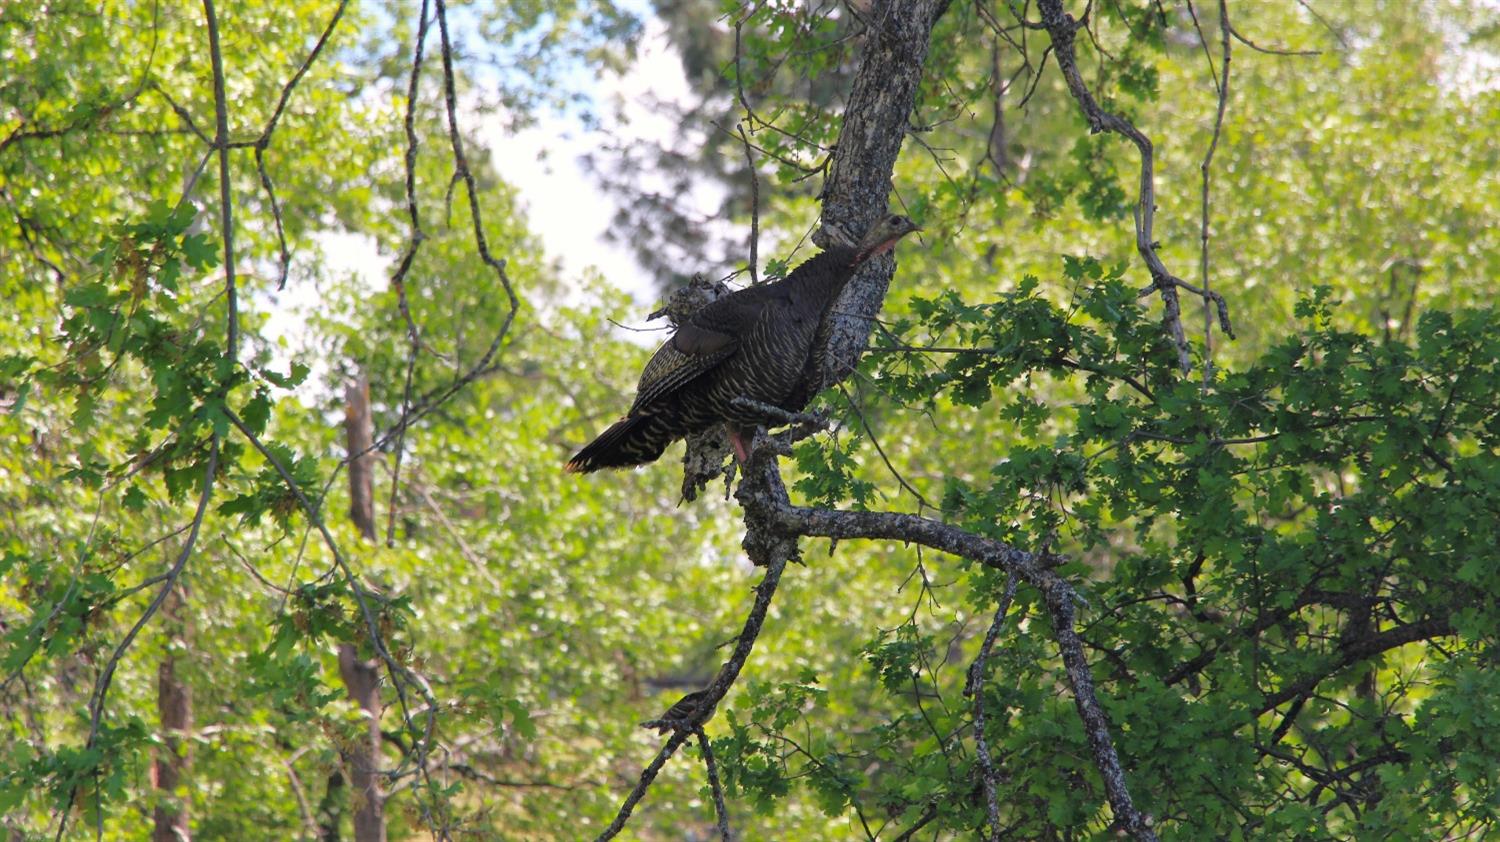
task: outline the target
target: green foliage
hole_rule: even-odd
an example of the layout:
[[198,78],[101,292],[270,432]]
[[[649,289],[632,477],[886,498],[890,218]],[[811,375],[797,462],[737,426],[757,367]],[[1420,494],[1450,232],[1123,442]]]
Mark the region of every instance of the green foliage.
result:
[[[0,11],[0,292],[12,317],[0,327],[0,533],[0,811],[9,830],[36,836],[69,810],[68,837],[145,838],[152,804],[180,797],[200,838],[294,838],[365,726],[339,675],[338,646],[425,676],[436,703],[383,686],[391,838],[424,838],[439,821],[477,838],[574,838],[598,832],[655,744],[634,726],[713,674],[748,603],[736,507],[714,498],[678,508],[671,458],[648,470],[581,480],[558,473],[562,457],[627,400],[646,350],[612,337],[606,320],[640,308],[592,279],[557,278],[498,162],[471,151],[490,243],[528,302],[493,366],[406,430],[396,493],[392,441],[376,449],[376,509],[394,544],[367,542],[347,520],[343,375],[367,373],[378,436],[487,352],[506,295],[474,253],[468,204],[455,191],[432,52],[414,118],[425,238],[406,279],[406,304],[426,349],[415,362],[396,292],[326,271],[318,234],[355,230],[395,253],[407,243],[402,121],[412,30],[408,7],[355,4],[294,93],[263,156],[292,252],[288,287],[319,290],[305,335],[279,347],[266,327],[281,254],[253,148],[231,150],[240,344],[229,357],[216,160],[199,170],[214,109],[198,8],[64,2]],[[1059,569],[1085,596],[1080,628],[1134,795],[1167,839],[1478,838],[1496,827],[1500,563],[1500,321],[1495,317],[1496,97],[1477,74],[1495,41],[1476,7],[1433,2],[1318,5],[1330,28],[1292,3],[1230,4],[1237,32],[1260,44],[1323,50],[1318,57],[1267,56],[1235,42],[1230,106],[1211,173],[1210,281],[1228,299],[1240,340],[1204,345],[1198,301],[1182,297],[1196,370],[1183,376],[1132,240],[1138,159],[1128,142],[1089,131],[1037,38],[1027,65],[985,17],[1007,11],[954,4],[939,22],[895,184],[927,239],[899,251],[900,269],[860,372],[824,399],[836,431],[799,444],[789,479],[798,504],[912,512],[1071,561]],[[840,543],[790,571],[745,676],[708,726],[737,832],[748,838],[892,838],[919,824],[937,838],[973,839],[987,821],[964,678],[1005,584],[999,572],[891,543]],[[710,96],[742,91],[772,129],[754,121],[767,278],[783,275],[808,221],[866,27],[851,7],[781,4],[662,7],[693,82]],[[1159,252],[1173,271],[1199,284],[1200,163],[1217,108],[1197,29],[1214,53],[1218,21],[1145,0],[1098,4],[1079,44],[1090,89],[1156,141]],[[979,690],[1006,829],[1013,838],[1112,838],[1111,817],[1038,594],[1021,588]],[[540,106],[579,110],[576,62],[623,64],[639,22],[611,3],[536,3],[454,10],[461,110],[504,105],[509,123],[526,123]],[[222,9],[234,141],[256,138],[334,5],[245,3]],[[690,749],[666,768],[631,827],[643,838],[703,836],[711,827],[701,766]],[[188,778],[179,794],[155,791],[149,765],[170,750],[159,720],[158,671],[168,663],[194,697]],[[122,653],[95,733],[87,710],[98,680],[181,554],[216,443],[218,470],[177,592]],[[707,133],[707,173],[745,153],[726,132]],[[437,739],[428,780],[414,766],[428,713]],[[736,222],[749,222],[742,178],[726,194]],[[354,573],[347,579],[314,527],[323,524]],[[232,416],[290,473],[310,511]]]

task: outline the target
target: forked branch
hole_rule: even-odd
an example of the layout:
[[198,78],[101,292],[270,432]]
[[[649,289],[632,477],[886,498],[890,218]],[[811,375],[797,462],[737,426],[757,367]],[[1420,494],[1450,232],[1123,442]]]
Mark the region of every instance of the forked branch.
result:
[[[796,559],[800,537],[894,540],[938,549],[1004,571],[1042,592],[1078,711],[1118,826],[1138,840],[1156,840],[1149,819],[1134,806],[1075,626],[1076,591],[1052,569],[1058,560],[1044,553],[1030,553],[935,520],[907,514],[802,508],[791,505],[769,438],[759,435],[736,495],[745,512],[744,548],[752,562],[767,569],[734,651],[698,704],[703,710],[719,703],[744,667],[787,562]],[[947,0],[889,0],[872,15],[823,196],[824,229],[860,230],[886,210],[894,164],[905,136],[934,24],[947,8]],[[820,388],[832,387],[851,374],[882,304],[895,264],[889,256],[867,261],[835,304],[825,346],[820,349]],[[645,770],[600,840],[617,835],[667,759],[701,724],[699,716],[669,721],[674,733]],[[1150,143],[1137,130],[1099,110],[1082,86],[1072,54],[1073,23],[1064,28],[1072,77],[1097,116],[1143,146],[1144,186],[1150,188]],[[1164,297],[1169,297],[1180,334],[1175,279],[1161,266],[1149,241],[1150,217],[1139,230]],[[932,805],[908,835],[937,818]],[[1149,192],[1142,207],[1151,208]]]
[[1178,289],[1213,301],[1217,309],[1221,327],[1228,336],[1234,337],[1226,302],[1220,294],[1211,290],[1194,287],[1169,271],[1157,253],[1154,228],[1156,206],[1154,183],[1154,148],[1150,139],[1129,121],[1102,108],[1089,90],[1078,67],[1075,43],[1077,33],[1084,25],[1063,10],[1062,0],[1038,0],[1042,26],[1050,35],[1058,66],[1074,99],[1078,102],[1092,132],[1111,132],[1125,136],[1137,149],[1141,160],[1138,198],[1134,211],[1137,250],[1147,265],[1152,281],[1151,288],[1159,292],[1164,304],[1164,324],[1178,355],[1179,365],[1184,373],[1191,370],[1191,355],[1184,331]]

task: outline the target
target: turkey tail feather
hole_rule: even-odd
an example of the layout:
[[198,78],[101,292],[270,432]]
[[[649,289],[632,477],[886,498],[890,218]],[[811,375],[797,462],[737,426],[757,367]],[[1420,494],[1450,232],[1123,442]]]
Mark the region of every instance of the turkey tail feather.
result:
[[671,442],[677,437],[663,419],[653,414],[641,414],[624,418],[612,425],[570,459],[563,470],[568,473],[587,473],[606,468],[623,468],[648,463],[657,459]]

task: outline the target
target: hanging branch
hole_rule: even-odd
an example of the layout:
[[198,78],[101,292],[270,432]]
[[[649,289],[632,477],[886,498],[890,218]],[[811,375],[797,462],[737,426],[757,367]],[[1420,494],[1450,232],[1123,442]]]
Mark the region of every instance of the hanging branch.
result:
[[715,807],[717,825],[720,835],[721,842],[731,842],[732,837],[729,825],[728,813],[723,794],[710,741],[700,725],[694,731],[701,749]]
[[[396,271],[391,278],[391,286],[397,293],[398,308],[406,324],[408,348],[400,417],[403,423],[398,425],[394,445],[392,479],[388,504],[386,543],[388,547],[394,546],[397,498],[407,422],[411,412],[411,393],[417,357],[422,347],[421,335],[411,314],[405,282],[406,276],[426,235],[422,227],[420,209],[416,196],[416,170],[419,139],[414,127],[425,41],[428,33],[428,0],[422,0],[408,85],[404,128],[407,140],[405,155],[405,192],[409,237]],[[358,459],[363,453],[348,455],[348,460]]]
[[[485,352],[468,370],[415,404],[411,399],[411,379],[420,340],[405,304],[404,288],[397,285],[409,268],[418,244],[425,236],[421,231],[414,194],[416,145],[412,116],[417,94],[423,41],[427,31],[427,0],[423,0],[419,31],[408,92],[406,174],[412,239],[394,281],[407,320],[409,339],[413,347],[408,362],[407,386],[404,391],[400,421],[372,444],[372,448],[381,447],[394,437],[396,444],[391,493],[391,518],[388,522],[387,544],[394,544],[394,504],[400,483],[400,466],[405,432],[411,424],[443,403],[475,379],[495,369],[494,359],[507,336],[520,308],[520,301],[507,271],[507,260],[495,258],[490,250],[479,199],[478,185],[469,165],[457,116],[456,82],[445,0],[436,0],[435,6],[440,38],[444,100],[449,143],[453,160],[453,182],[462,181],[465,186],[475,248],[482,262],[494,271],[507,297],[507,308]],[[359,454],[350,454],[347,458],[356,458]]]
[[1185,373],[1191,370],[1191,355],[1182,323],[1179,289],[1212,301],[1217,308],[1221,328],[1230,338],[1234,338],[1225,300],[1218,292],[1192,286],[1170,272],[1157,254],[1158,243],[1154,240],[1155,200],[1154,175],[1154,148],[1150,139],[1126,119],[1102,109],[1089,90],[1078,67],[1074,38],[1083,25],[1064,11],[1061,0],[1038,0],[1041,17],[1040,24],[1022,20],[1024,25],[1043,28],[1050,34],[1057,63],[1071,94],[1078,103],[1093,133],[1112,132],[1124,136],[1136,146],[1141,160],[1138,200],[1134,209],[1137,249],[1147,266],[1152,279],[1152,288],[1161,294],[1164,306],[1164,325],[1177,352],[1180,368]]
[[257,171],[272,212],[279,251],[279,267],[276,287],[278,291],[283,289],[287,280],[290,262],[290,253],[287,245],[280,206],[265,161],[265,155],[276,127],[293,92],[325,47],[347,8],[348,0],[340,0],[339,4],[313,48],[283,88],[281,95],[273,112],[261,134],[254,142],[254,155]]
[[1007,576],[1005,589],[989,629],[984,639],[979,653],[968,672],[964,693],[973,699],[975,739],[976,750],[980,766],[990,828],[990,841],[996,842],[1000,839],[1002,826],[1000,822],[997,792],[998,776],[990,753],[985,730],[983,688],[986,672],[986,663],[994,644],[998,637],[1014,597],[1017,583],[1016,575],[1012,573]]
[[[1211,139],[1200,167],[1202,181],[1201,204],[1201,231],[1200,278],[1204,292],[1211,293],[1209,266],[1210,220],[1210,191],[1211,167],[1220,137],[1230,94],[1231,48],[1230,36],[1232,31],[1227,10],[1227,0],[1219,0],[1219,16],[1222,50],[1222,70],[1218,88],[1217,110]],[[1205,390],[1212,381],[1213,371],[1213,343],[1212,339],[1213,315],[1210,305],[1210,295],[1204,295],[1203,300],[1204,328],[1204,366],[1203,377]]]
[[225,90],[225,81],[217,20],[213,0],[203,0],[203,4],[212,65],[216,129],[213,146],[217,150],[219,163],[221,236],[223,241],[227,319],[226,353],[232,362],[237,360],[239,334],[238,315],[238,297],[235,273],[233,239],[233,216],[231,195],[227,104]]

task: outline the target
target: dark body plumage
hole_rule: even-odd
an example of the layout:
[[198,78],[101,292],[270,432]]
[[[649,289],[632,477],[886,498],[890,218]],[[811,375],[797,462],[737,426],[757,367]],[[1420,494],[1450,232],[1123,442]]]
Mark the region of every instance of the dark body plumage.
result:
[[740,397],[795,412],[805,407],[816,389],[817,368],[813,353],[830,308],[865,257],[892,247],[897,239],[917,228],[903,217],[887,217],[875,225],[860,246],[835,246],[804,262],[782,280],[738,290],[711,303],[690,317],[647,363],[639,383],[637,396],[626,417],[609,428],[566,463],[570,473],[643,464],[656,460],[672,441],[726,422],[740,455],[755,427],[772,421],[734,403]]

